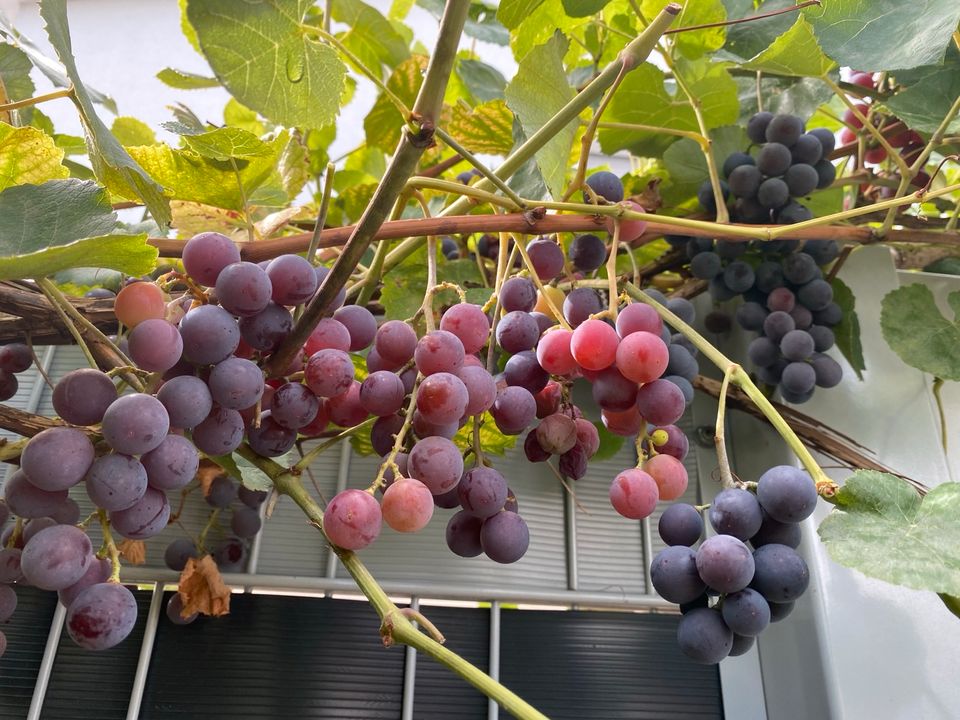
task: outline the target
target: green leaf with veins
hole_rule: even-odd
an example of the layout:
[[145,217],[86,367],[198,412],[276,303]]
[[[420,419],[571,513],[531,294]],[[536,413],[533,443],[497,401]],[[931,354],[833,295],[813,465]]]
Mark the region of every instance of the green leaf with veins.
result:
[[545,1],[543,0],[501,0],[498,7],[496,15],[498,20],[508,29],[512,30],[516,28],[535,10]]
[[10,44],[0,43],[0,83],[7,99],[2,102],[22,100],[31,97],[35,91],[35,86],[29,74],[33,66],[28,56],[20,49]]
[[950,293],[946,299],[954,315],[953,319],[946,318],[938,308],[931,290],[923,284],[913,283],[889,292],[882,300],[880,324],[884,338],[890,347],[906,364],[945,380],[960,381],[960,291]]
[[[682,138],[667,148],[663,155],[663,162],[669,174],[669,182],[661,190],[661,194],[668,205],[672,206],[679,205],[695,196],[698,188],[709,177],[706,162],[701,146],[695,141],[688,138]],[[720,161],[734,152],[742,152],[750,143],[743,128],[739,125],[718,127],[711,132],[714,155]]]
[[206,158],[223,161],[231,158],[242,159],[271,155],[272,147],[249,131],[234,127],[223,127],[203,133],[183,136],[183,142],[189,149]]
[[134,235],[114,234],[81,239],[64,245],[52,246],[33,253],[9,257],[0,255],[0,280],[46,276],[65,269],[92,266],[117,270],[136,277],[154,269],[158,255],[158,249],[147,244],[147,233]]
[[279,124],[307,129],[329,124],[337,114],[344,85],[346,68],[333,48],[311,38],[302,23],[307,12],[313,4],[312,0],[262,0],[243,2],[232,0],[188,0],[187,16],[196,33],[201,48],[217,78],[238,101]]
[[[506,103],[519,120],[525,134],[531,136],[551,119],[555,113],[574,97],[575,93],[568,83],[562,61],[567,45],[567,40],[558,34],[545,44],[534,49],[520,62],[517,72],[506,88]],[[554,198],[559,199],[562,195],[570,158],[570,153],[577,129],[577,122],[570,122],[537,152],[535,158],[547,187]]]
[[840,279],[835,277],[830,281],[833,289],[833,301],[839,305],[844,313],[840,323],[833,328],[837,348],[852,367],[859,379],[863,380],[862,372],[866,369],[861,341],[861,333],[859,319],[855,310],[855,298],[849,287]]
[[220,86],[219,81],[215,78],[203,76],[169,67],[167,67],[158,72],[156,76],[160,81],[173,88],[186,90],[211,88]]
[[266,131],[266,126],[259,118],[256,112],[238,102],[235,98],[230,98],[225,106],[223,111],[224,121],[227,125],[238,127],[245,130],[259,137],[263,135]]
[[13,186],[0,193],[0,256],[7,257],[34,253],[48,247],[63,245],[83,238],[111,233],[117,226],[117,217],[112,209],[108,192],[93,182],[69,179],[49,181],[39,185],[29,184]]
[[[648,63],[629,73],[613,98],[604,116],[604,121],[666,127],[699,132],[697,121],[691,106],[682,92],[669,93],[665,85],[666,79],[662,70]],[[698,61],[693,63],[677,63],[691,92],[701,99],[703,116],[709,129],[737,121],[738,115],[737,85],[722,64]],[[659,133],[602,128],[597,132],[603,153],[610,154],[625,148],[640,156],[660,157],[669,145],[677,141],[678,137]]]
[[833,500],[836,507],[820,525],[818,532],[832,560],[884,581],[920,590],[960,595],[960,491],[960,483],[948,482],[940,484],[922,498],[913,487],[901,479],[888,474],[870,470],[859,470],[846,481]]
[[[370,111],[364,119],[364,128],[367,144],[377,147],[386,152],[392,152],[399,141],[405,120],[391,100],[381,92]],[[388,89],[392,92],[408,107],[412,106],[419,90],[429,59],[423,55],[415,54],[397,66],[386,83]]]
[[[680,33],[673,36],[677,50],[689,59],[697,59],[724,46],[727,28],[721,26]],[[672,27],[679,28],[721,22],[727,20],[727,11],[722,0],[697,0],[697,2],[686,2]],[[647,19],[655,17],[671,0],[643,0],[641,9]]]
[[129,146],[157,144],[155,135],[152,129],[145,123],[136,118],[130,117],[116,117],[111,128],[112,133],[122,145]]
[[[593,18],[570,18],[564,11],[562,0],[545,0],[534,9],[510,35],[510,45],[516,61],[520,62],[535,48],[547,43],[558,32],[569,38],[579,29],[593,23]],[[579,53],[579,49],[568,51]],[[611,44],[619,42],[614,39]]]
[[53,139],[36,128],[30,127],[14,127],[0,122],[0,190],[16,185],[27,183],[41,183],[47,180],[68,177],[69,171],[62,163],[64,151],[57,147]]
[[349,26],[347,30],[339,36],[340,41],[362,61],[366,67],[376,72],[382,64],[391,68],[395,67],[410,55],[407,43],[396,31],[392,23],[373,7],[359,0],[335,0],[332,4],[332,20]]
[[513,115],[502,100],[494,100],[476,106],[468,110],[459,105],[453,107],[447,130],[452,137],[473,153],[496,155],[507,155],[513,147],[512,125]]
[[[283,205],[290,199],[284,188],[278,166],[289,138],[285,131],[266,144],[269,149],[269,154],[236,160],[236,172],[230,162],[222,162],[206,158],[188,149],[175,149],[165,145],[142,146],[129,148],[130,155],[160,181],[171,199],[191,201],[233,210],[244,210],[243,195],[238,186],[238,176],[251,203],[273,206]],[[108,177],[107,186],[116,194],[129,198],[122,184],[112,182],[112,177]]]
[[80,79],[72,53],[65,0],[40,0],[40,13],[45,22],[48,36],[59,57],[74,88],[73,99],[85,129],[94,173],[102,182],[106,182],[106,176],[111,175],[115,184],[121,184],[128,189],[128,196],[132,194],[141,199],[159,226],[166,227],[170,224],[171,214],[168,200],[164,197],[161,186],[136,163],[109,131],[94,110],[92,98]]
[[[725,52],[736,56],[742,61],[757,55],[770,46],[778,36],[787,31],[795,22],[795,16],[792,12],[727,27],[726,41],[723,47]],[[729,19],[740,19],[750,17],[761,12],[768,12],[795,6],[796,0],[765,0],[758,11],[754,6],[754,0],[723,0]]]
[[901,69],[940,63],[960,20],[960,4],[954,0],[925,0],[921,2],[905,2],[901,0],[832,0],[817,7],[808,7],[801,11],[813,25],[815,34],[825,53],[842,65],[866,72]]
[[804,16],[800,15],[792,27],[774,40],[770,46],[742,65],[745,69],[778,75],[805,77],[820,77],[834,69],[836,63],[825,55],[818,44],[813,28]]
[[486,102],[497,99],[503,99],[506,83],[504,76],[495,68],[481,61],[469,58],[459,58],[455,67],[455,71],[462,81],[473,98],[479,102]]
[[[960,51],[952,47],[943,64],[920,67],[912,70],[896,73],[896,81],[908,86],[882,102],[892,113],[894,113],[912,129],[921,132],[932,133],[936,131],[953,104],[960,95]],[[960,117],[954,117],[947,129],[948,134],[960,132]]]

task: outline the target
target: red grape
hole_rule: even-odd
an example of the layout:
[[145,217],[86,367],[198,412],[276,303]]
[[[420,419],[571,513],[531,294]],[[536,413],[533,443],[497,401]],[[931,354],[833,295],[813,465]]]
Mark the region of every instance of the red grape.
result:
[[324,512],[323,528],[326,535],[333,544],[348,550],[359,550],[368,546],[379,536],[382,525],[382,513],[380,505],[370,493],[356,489],[349,489],[341,492],[333,497]]
[[616,512],[629,519],[639,520],[650,516],[655,508],[658,500],[658,487],[655,481],[648,473],[638,469],[627,469],[617,475],[610,487],[610,501]]
[[574,331],[571,340],[571,351],[574,358],[580,366],[588,370],[598,371],[610,366],[616,359],[619,340],[615,330],[608,324],[600,320],[592,319],[584,322]]
[[399,532],[416,532],[426,526],[433,515],[434,509],[433,495],[425,484],[416,479],[402,477],[395,480],[384,492],[382,502],[382,510],[383,518],[390,527]]
[[118,294],[114,303],[114,312],[119,322],[132,329],[145,320],[150,319],[164,319],[167,311],[166,300],[164,293],[157,285],[147,282],[134,282],[122,289]]
[[662,375],[669,362],[669,352],[667,346],[659,336],[646,331],[637,331],[628,335],[620,341],[616,353],[616,367],[624,376],[637,383],[647,383],[657,379]]
[[556,329],[546,333],[540,338],[536,351],[538,360],[542,368],[552,375],[568,375],[577,370],[577,362],[574,358],[571,351],[571,343],[573,332],[565,329]]
[[659,499],[666,501],[675,500],[684,494],[688,485],[688,474],[685,467],[680,460],[666,454],[659,454],[652,457],[644,463],[643,468],[655,481],[659,489]]

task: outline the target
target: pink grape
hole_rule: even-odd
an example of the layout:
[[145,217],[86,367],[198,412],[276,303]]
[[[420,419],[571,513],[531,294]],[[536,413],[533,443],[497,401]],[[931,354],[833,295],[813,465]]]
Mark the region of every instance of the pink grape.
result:
[[601,320],[591,319],[584,322],[574,331],[571,340],[571,351],[574,358],[580,366],[588,370],[599,371],[613,364],[616,358],[619,339],[614,329]]
[[463,382],[468,394],[468,399],[464,414],[468,416],[473,416],[481,413],[491,408],[496,398],[497,392],[496,380],[481,366],[469,366],[463,368],[457,373],[457,377]]
[[415,331],[407,324],[398,320],[392,320],[383,324],[377,331],[374,341],[374,346],[380,356],[385,360],[394,364],[398,367],[413,358],[418,342]]
[[490,330],[490,322],[486,315],[479,306],[467,303],[462,303],[452,306],[442,315],[439,328],[457,335],[463,345],[465,353],[470,354],[476,353],[486,344]]
[[645,471],[637,469],[628,469],[618,474],[611,485],[610,490],[610,501],[616,512],[629,519],[639,520],[650,516],[653,512],[659,497],[658,492],[658,487],[654,479]]
[[579,417],[575,422],[577,437],[577,442],[583,449],[588,458],[592,457],[599,450],[600,442],[599,433],[595,425],[589,421]]
[[380,505],[372,495],[364,491],[356,489],[348,489],[339,493],[332,498],[324,513],[324,532],[333,544],[348,550],[360,550],[371,544],[380,534],[383,518]]
[[688,485],[688,474],[684,465],[676,458],[666,454],[658,454],[646,461],[643,466],[643,470],[653,478],[659,489],[659,496],[661,500],[666,501],[675,500],[684,494]]
[[647,383],[657,379],[662,375],[669,362],[669,352],[667,346],[659,336],[646,331],[637,331],[628,335],[620,341],[616,353],[616,362],[617,368],[624,376],[637,383]]
[[418,341],[415,351],[414,358],[417,369],[425,376],[441,372],[455,373],[463,366],[464,358],[464,348],[462,343],[456,335],[444,330],[438,330],[425,335]]
[[536,350],[538,360],[542,368],[552,375],[568,375],[577,370],[578,365],[572,354],[571,347],[573,332],[565,329],[556,329],[546,333],[541,337]]
[[439,372],[425,378],[418,388],[416,400],[417,408],[428,422],[440,425],[455,422],[464,415],[469,397],[466,387],[458,377],[450,373],[444,372]]
[[440,495],[450,490],[458,484],[463,474],[463,459],[457,446],[448,439],[434,436],[422,439],[415,444],[408,458],[408,471],[410,476],[424,483],[434,495]]
[[326,414],[333,423],[342,427],[351,427],[360,423],[367,419],[368,413],[360,401],[360,383],[354,380],[349,389],[342,393],[325,401]]
[[231,264],[239,262],[241,258],[239,249],[227,236],[214,232],[205,232],[192,237],[184,246],[182,254],[182,261],[185,269],[190,276],[200,284],[210,287],[214,286],[222,269]]
[[433,495],[425,484],[415,479],[402,477],[395,480],[385,491],[382,500],[382,510],[383,518],[390,527],[399,532],[415,532],[420,530],[428,524],[434,512]]
[[324,349],[334,349],[346,352],[351,348],[351,338],[349,332],[343,324],[332,318],[323,318],[312,331],[304,346],[305,354],[309,357]]
[[622,339],[635,332],[643,331],[651,333],[659,337],[663,326],[662,320],[652,306],[642,303],[631,303],[618,313],[616,324],[617,333]]
[[610,432],[617,435],[625,437],[633,437],[637,435],[640,429],[643,419],[636,406],[624,411],[615,411],[601,410],[601,419],[606,429]]
[[354,381],[355,375],[355,368],[350,355],[339,349],[328,348],[314,353],[307,362],[305,370],[305,382],[312,392],[319,397],[334,397],[348,390]]

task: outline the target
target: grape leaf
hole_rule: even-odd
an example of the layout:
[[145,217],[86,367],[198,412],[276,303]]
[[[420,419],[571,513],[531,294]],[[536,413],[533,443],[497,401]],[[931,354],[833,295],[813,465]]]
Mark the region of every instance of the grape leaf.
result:
[[544,0],[502,0],[499,4],[496,15],[498,20],[508,29],[514,29],[520,25],[532,12],[544,2]]
[[[613,98],[603,118],[611,122],[630,123],[697,131],[698,125],[691,106],[682,92],[671,94],[666,91],[664,71],[648,63],[629,73]],[[709,129],[734,122],[738,119],[737,87],[722,63],[697,62],[679,63],[691,92],[700,99],[705,120]],[[665,134],[601,128],[597,133],[604,154],[612,154],[619,150],[628,149],[640,156],[659,157],[669,145],[676,141],[678,137]]]
[[[787,31],[795,21],[795,16],[790,13],[782,14],[727,27],[726,41],[723,47],[725,53],[736,56],[742,60],[755,56],[772,44],[776,37]],[[754,0],[724,0],[727,16],[731,19],[741,19],[757,15]],[[760,8],[761,12],[773,11],[795,6],[796,0],[765,0]]]
[[49,180],[68,177],[70,171],[61,163],[65,153],[55,145],[54,139],[34,127],[14,127],[0,122],[0,191],[15,185],[27,183],[37,184]]
[[[558,32],[568,37],[572,36],[577,29],[590,26],[594,22],[592,18],[573,18],[568,16],[563,7],[562,0],[544,0],[535,7],[510,34],[510,44],[516,61],[522,61],[533,49],[546,43]],[[610,46],[625,46],[626,40],[617,36],[610,40]]]
[[[272,206],[284,205],[289,198],[283,187],[283,182],[278,169],[278,164],[289,139],[285,130],[268,143],[269,154],[247,158],[237,163],[237,172],[230,164],[209,159],[187,149],[182,150],[163,145],[137,146],[128,149],[132,157],[162,183],[171,199],[191,201],[232,210],[242,210],[244,206],[244,194],[238,186],[238,176],[250,203]],[[124,197],[129,197],[122,185],[115,183],[108,177],[107,187],[113,192]]]
[[[883,101],[885,106],[914,130],[931,133],[935,132],[960,93],[960,52],[952,48],[943,64],[926,66],[906,72],[897,73],[897,81],[909,86]],[[955,117],[948,128],[948,132],[953,133],[960,131],[960,118]]]
[[[761,80],[761,95],[764,109],[777,114],[794,114],[807,121],[816,113],[819,107],[831,99],[832,91],[820,78],[803,78],[762,75]],[[740,105],[740,123],[745,124],[747,120],[758,111],[756,78],[746,77],[736,77]],[[809,122],[806,127],[823,126],[819,122],[815,124]]]
[[134,117],[116,117],[110,130],[120,143],[127,146],[144,145],[151,145],[157,142],[154,132],[147,124]]
[[39,277],[53,274],[62,270],[79,267],[95,267],[112,269],[136,276],[148,273],[155,268],[158,255],[157,249],[147,244],[147,233],[134,234],[115,234],[85,238],[66,244],[48,247],[32,253],[9,256],[0,256],[0,280]]
[[363,61],[366,68],[377,69],[382,64],[392,68],[406,59],[410,54],[407,44],[390,22],[373,7],[358,0],[333,0],[331,18],[336,22],[346,24],[349,28],[339,36],[340,41]]
[[[471,6],[464,28],[463,35],[482,41],[504,46],[510,42],[510,34],[497,18],[495,8],[483,2],[473,2]],[[417,4],[426,9],[438,19],[442,16],[445,5],[445,0],[417,0]],[[402,0],[395,0],[396,4]]]
[[[683,32],[673,36],[676,42],[676,49],[689,59],[697,59],[722,47],[726,39],[726,27],[713,27],[699,30]],[[721,0],[699,0],[695,2],[686,2],[673,25],[674,29],[704,24],[722,22],[727,19],[727,10]],[[671,0],[645,0],[640,7],[647,18],[655,17]]]
[[[479,432],[480,444],[483,454],[503,455],[516,444],[519,436],[515,435],[505,435],[498,428],[490,413],[486,412],[481,416],[481,424]],[[458,432],[452,440],[460,448],[465,449],[472,447],[473,437],[473,421],[471,418]]]
[[817,41],[812,26],[802,14],[790,29],[775,39],[770,46],[743,64],[743,68],[780,75],[821,77],[835,67],[836,63],[824,55]]
[[[364,119],[364,129],[368,144],[389,152],[393,150],[400,138],[402,126],[404,121],[396,107],[385,95],[381,93],[368,114]],[[415,54],[398,65],[387,81],[387,88],[396,95],[409,107],[413,104],[419,90],[429,59],[423,55]]]
[[[698,143],[688,138],[683,138],[668,147],[663,156],[664,165],[669,173],[670,183],[661,189],[665,202],[671,205],[678,205],[696,195],[697,189],[708,177],[708,172],[705,157]],[[714,157],[720,159],[738,151],[742,152],[748,146],[749,142],[743,127],[730,125],[714,129],[711,133]]]
[[882,300],[880,321],[882,333],[889,346],[906,364],[945,380],[960,381],[960,291],[950,293],[947,297],[947,302],[954,314],[953,321],[945,317],[937,306],[931,290],[923,284],[916,283],[901,287],[888,293]]
[[495,68],[481,61],[468,58],[459,58],[455,68],[456,72],[473,98],[479,102],[484,102],[503,98],[506,85],[506,81],[502,74]]
[[94,172],[100,181],[105,183],[107,174],[113,176],[114,184],[121,184],[142,200],[159,226],[164,228],[170,224],[171,216],[168,200],[164,197],[161,186],[135,162],[110,132],[94,110],[92,97],[80,80],[72,53],[72,47],[67,19],[66,0],[40,0],[40,13],[45,22],[49,39],[56,51],[74,88],[73,98],[85,130]]
[[[556,112],[574,97],[575,93],[568,83],[563,65],[563,57],[567,48],[567,41],[558,33],[545,44],[533,49],[520,63],[516,74],[507,87],[505,92],[507,104],[519,120],[525,134],[531,136],[553,117]],[[571,122],[547,142],[536,154],[536,161],[547,187],[555,199],[562,196],[571,148],[577,128],[576,122]]]
[[272,154],[272,147],[247,130],[234,127],[222,127],[204,133],[184,136],[183,141],[185,145],[199,155],[210,159],[223,161],[232,158],[244,158],[261,157]]
[[214,78],[203,76],[169,67],[157,72],[156,77],[167,85],[173,88],[186,90],[219,87],[220,83]]
[[870,470],[859,470],[846,481],[833,500],[837,506],[820,525],[818,532],[832,558],[837,562],[882,580],[916,589],[960,595],[960,511],[960,483],[947,482],[935,487],[923,498],[905,481],[888,474]]
[[812,24],[817,38],[825,53],[842,65],[867,72],[907,68],[940,63],[943,59],[945,50],[960,20],[960,4],[953,0],[926,0],[920,4],[899,0],[832,0],[817,7],[806,8],[802,11]]
[[562,0],[564,9],[569,17],[588,17],[593,15],[603,9],[611,0]]
[[863,380],[862,372],[866,369],[861,341],[861,334],[859,320],[855,310],[855,298],[849,287],[841,280],[835,277],[830,281],[833,289],[833,301],[837,303],[843,311],[843,317],[840,323],[833,328],[837,348],[848,362],[857,375],[858,379]]
[[261,136],[266,132],[266,128],[264,124],[258,117],[257,113],[249,108],[243,105],[234,98],[230,98],[224,108],[223,114],[225,123],[248,131],[257,136]]
[[[32,67],[29,57],[20,49],[10,44],[0,43],[0,85],[5,96],[4,102],[21,100],[32,96],[35,90],[35,86],[29,74]],[[8,112],[0,114],[0,119],[9,122]]]
[[507,155],[513,147],[512,125],[513,115],[502,100],[493,100],[468,109],[459,104],[452,107],[450,122],[447,127],[448,133],[471,152],[495,155]]
[[312,0],[264,0],[238,3],[234,0],[190,0],[187,5],[187,17],[196,34],[200,46],[217,78],[238,101],[279,124],[304,128],[321,127],[333,121],[339,109],[346,69],[334,48],[314,40],[302,25],[306,13],[313,4]]
[[950,275],[960,275],[960,257],[954,256],[941,258],[926,265],[923,269],[926,272],[936,273]]
[[625,437],[609,432],[601,421],[597,421],[593,423],[597,429],[600,441],[597,452],[590,458],[591,462],[597,462],[613,458],[621,449],[625,441]]

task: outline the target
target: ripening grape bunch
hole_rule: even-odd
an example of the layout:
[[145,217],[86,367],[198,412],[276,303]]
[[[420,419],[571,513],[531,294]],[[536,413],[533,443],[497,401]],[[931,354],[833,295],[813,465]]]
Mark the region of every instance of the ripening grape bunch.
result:
[[[710,292],[715,301],[727,301],[742,295],[743,300],[733,315],[742,329],[759,334],[749,345],[747,354],[761,381],[779,388],[784,400],[794,403],[807,402],[817,387],[828,388],[836,386],[842,378],[842,367],[826,353],[835,343],[834,329],[843,319],[843,309],[833,300],[833,289],[822,270],[837,258],[840,246],[833,240],[781,240],[751,243],[690,238],[685,243],[691,275],[710,282]],[[726,312],[718,309],[706,317],[707,329],[717,333],[730,328],[730,318]],[[677,245],[683,244],[683,238],[673,238]]]
[[674,504],[663,512],[657,529],[666,546],[651,562],[651,580],[658,593],[667,600],[678,604],[682,615],[677,634],[679,648],[696,663],[710,664],[748,652],[757,637],[769,624],[786,618],[809,584],[809,569],[796,550],[801,540],[800,522],[812,514],[818,501],[816,487],[807,473],[792,466],[774,466],[760,476],[754,492],[739,487],[723,489],[709,506],[708,519],[715,533],[701,542],[705,527],[700,511],[692,505]]
[[[836,169],[828,158],[835,145],[834,133],[824,128],[816,128],[807,132],[801,118],[791,115],[775,115],[769,112],[758,112],[748,120],[746,129],[748,137],[757,149],[754,153],[736,152],[727,157],[722,164],[724,203],[734,200],[730,217],[736,222],[756,224],[791,224],[813,218],[810,210],[795,200],[830,185],[836,177]],[[698,192],[699,204],[709,212],[716,212],[717,205],[710,182],[705,180]]]

